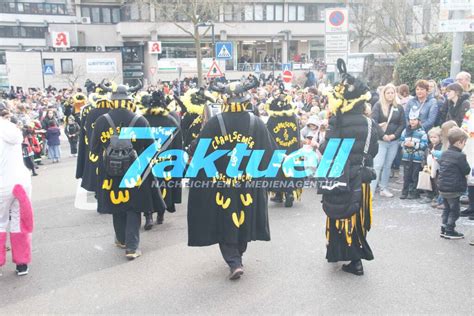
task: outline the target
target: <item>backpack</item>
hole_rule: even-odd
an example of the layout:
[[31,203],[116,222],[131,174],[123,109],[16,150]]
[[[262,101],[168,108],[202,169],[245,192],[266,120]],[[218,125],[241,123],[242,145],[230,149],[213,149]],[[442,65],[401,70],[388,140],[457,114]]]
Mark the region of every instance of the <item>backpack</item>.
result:
[[[109,144],[106,149],[103,155],[106,174],[109,176],[114,177],[124,176],[131,165],[136,160],[138,156],[136,151],[133,147],[131,139],[120,139],[116,132],[116,127],[114,123],[109,114],[105,114],[104,116],[112,128],[113,128],[114,134],[111,136]],[[141,116],[136,115],[132,120],[129,127],[133,127],[140,117]]]

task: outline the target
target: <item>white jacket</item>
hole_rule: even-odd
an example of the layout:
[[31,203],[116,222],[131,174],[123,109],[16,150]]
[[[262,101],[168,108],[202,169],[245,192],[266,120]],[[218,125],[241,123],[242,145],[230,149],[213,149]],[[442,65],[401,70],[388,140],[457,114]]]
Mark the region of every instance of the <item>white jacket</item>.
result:
[[15,184],[19,184],[27,188],[31,187],[31,178],[30,173],[23,163],[22,147],[23,137],[21,130],[17,128],[17,126],[6,119],[0,117],[0,191],[11,190]]

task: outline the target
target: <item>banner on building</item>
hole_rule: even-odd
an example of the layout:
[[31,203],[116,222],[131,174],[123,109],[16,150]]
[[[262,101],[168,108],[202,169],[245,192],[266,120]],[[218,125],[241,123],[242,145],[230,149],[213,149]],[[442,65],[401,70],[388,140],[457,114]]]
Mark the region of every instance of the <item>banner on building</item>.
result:
[[87,73],[116,73],[117,71],[117,64],[116,59],[112,58],[102,58],[98,59],[87,59],[86,62],[86,69]]
[[64,31],[60,32],[53,32],[51,33],[52,39],[52,44],[54,48],[68,48],[71,46],[70,43],[70,37],[69,32],[65,32]]

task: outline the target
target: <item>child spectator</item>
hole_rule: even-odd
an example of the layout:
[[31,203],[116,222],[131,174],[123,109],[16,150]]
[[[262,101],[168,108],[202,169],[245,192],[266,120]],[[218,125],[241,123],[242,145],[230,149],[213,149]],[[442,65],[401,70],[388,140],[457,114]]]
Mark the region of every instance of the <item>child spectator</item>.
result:
[[462,151],[465,147],[468,136],[459,126],[449,129],[448,138],[450,146],[442,155],[439,161],[440,169],[439,174],[438,187],[444,203],[444,209],[442,215],[441,237],[449,239],[460,239],[465,236],[455,230],[455,224],[460,214],[460,198],[467,188],[467,181],[466,176],[470,173],[471,169],[467,161],[466,156]]
[[442,146],[441,139],[441,128],[436,127],[431,129],[428,133],[428,137],[430,142],[425,156],[426,158],[426,166],[430,173],[432,191],[427,193],[427,198],[422,202],[427,203],[431,203],[432,207],[436,207],[439,205],[438,200],[437,180],[438,178],[439,163],[438,162],[442,152],[441,150]]
[[69,156],[73,157],[72,156],[76,157],[77,155],[77,148],[80,130],[80,129],[79,125],[75,122],[75,118],[72,115],[68,117],[68,123],[65,128],[65,133],[68,139],[70,145],[71,155]]
[[55,121],[53,120],[49,122],[49,126],[46,133],[46,137],[48,145],[48,153],[49,159],[51,159],[53,163],[55,163],[59,162],[60,158],[60,140],[59,138],[60,134],[60,130],[57,126]]
[[399,199],[415,199],[419,198],[419,194],[416,188],[418,181],[418,175],[422,168],[422,162],[424,158],[424,151],[426,150],[428,142],[427,139],[427,134],[421,126],[420,120],[417,114],[411,113],[409,117],[409,124],[402,133],[400,140],[403,152],[402,160],[404,164],[404,179],[402,193]]

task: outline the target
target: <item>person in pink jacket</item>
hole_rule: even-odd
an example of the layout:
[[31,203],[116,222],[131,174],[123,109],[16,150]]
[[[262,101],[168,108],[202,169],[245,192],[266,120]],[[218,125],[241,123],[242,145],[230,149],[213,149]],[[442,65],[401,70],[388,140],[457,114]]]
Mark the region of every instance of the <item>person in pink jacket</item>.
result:
[[23,163],[22,152],[22,144],[23,138],[22,133],[18,127],[10,121],[10,112],[4,103],[0,101],[0,267],[6,264],[6,249],[7,229],[9,228],[11,246],[13,261],[16,265],[16,271],[18,275],[26,275],[28,272],[28,265],[31,261],[31,235],[33,228],[33,213],[30,201],[31,183],[30,173]]

